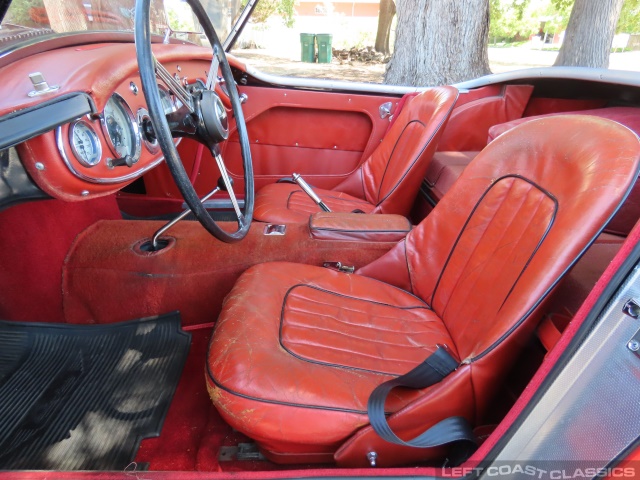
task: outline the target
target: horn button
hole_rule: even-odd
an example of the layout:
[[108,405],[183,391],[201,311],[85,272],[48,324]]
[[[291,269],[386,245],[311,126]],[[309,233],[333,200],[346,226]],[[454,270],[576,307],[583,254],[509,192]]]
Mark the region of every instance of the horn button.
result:
[[226,140],[229,135],[229,122],[227,112],[222,102],[216,93],[206,89],[202,94],[201,107],[202,116],[207,134],[211,140],[217,143]]

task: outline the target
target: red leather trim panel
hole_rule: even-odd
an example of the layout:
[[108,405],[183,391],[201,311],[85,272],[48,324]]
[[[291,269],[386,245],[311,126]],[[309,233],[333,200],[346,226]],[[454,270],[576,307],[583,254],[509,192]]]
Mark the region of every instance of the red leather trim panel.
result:
[[524,112],[523,117],[527,117],[553,113],[573,111],[576,112],[588,109],[603,108],[606,104],[606,100],[576,99],[546,98],[542,97],[532,97],[529,102]]
[[[468,151],[481,150],[486,144],[487,131],[493,125],[521,117],[533,91],[533,86],[525,85],[505,85],[499,95],[484,97],[458,105],[454,109],[449,120],[448,125],[440,140],[438,150],[443,151]],[[467,94],[461,94],[462,99]]]
[[310,233],[313,238],[319,239],[377,241],[400,241],[411,231],[411,224],[404,216],[388,214],[367,215],[348,213],[332,213],[321,212],[311,216],[309,222]]
[[[381,104],[387,102],[398,103],[398,97],[331,93],[286,89],[239,86],[240,92],[248,95],[248,101],[242,106],[252,146],[256,192],[263,187],[295,172],[303,175],[309,183],[320,188],[332,188],[352,172],[377,147],[389,124],[389,118],[381,119],[378,110]],[[224,153],[225,163],[236,181],[241,184],[241,161],[237,135],[232,131]],[[211,180],[211,189],[217,178]]]

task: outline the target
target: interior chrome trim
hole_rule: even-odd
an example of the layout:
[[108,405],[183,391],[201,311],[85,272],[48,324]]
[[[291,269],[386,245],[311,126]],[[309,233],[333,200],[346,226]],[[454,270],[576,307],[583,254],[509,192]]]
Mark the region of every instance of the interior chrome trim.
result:
[[144,108],[140,107],[137,112],[137,120],[141,138],[148,151],[153,154],[157,153],[160,149],[157,139],[152,142],[146,136],[143,131],[143,125],[145,121],[151,121],[148,111]]
[[[81,119],[77,120],[70,124],[68,131],[69,139],[69,143],[72,152],[74,156],[78,161],[82,165],[87,168],[91,168],[99,164],[101,160],[102,156],[102,144],[96,132],[92,125],[88,122]],[[85,125],[88,129],[96,142],[96,147],[98,160],[92,164],[85,161],[75,147],[73,140],[73,136],[74,130],[79,123]]]
[[160,164],[165,158],[162,156],[145,166],[127,174],[119,177],[111,178],[92,177],[77,170],[73,165],[66,151],[63,138],[62,127],[60,126],[56,128],[55,134],[57,147],[64,163],[74,176],[80,179],[91,183],[100,184],[115,184],[124,182],[135,179]]
[[[124,98],[117,93],[113,93],[107,101],[107,103],[113,99],[118,104],[123,108],[125,114],[129,120],[130,133],[134,144],[134,151],[131,156],[134,164],[140,159],[142,151],[142,144],[141,135],[137,120],[132,110]],[[107,127],[105,115],[106,103],[105,108],[99,117],[103,132],[111,151],[117,158],[119,155],[111,137],[108,127]]]
[[[454,84],[453,86],[462,90],[467,90],[493,84],[523,80],[542,79],[556,79],[579,80],[634,86],[640,86],[640,77],[637,72],[579,67],[540,67],[488,75],[471,80]],[[365,93],[392,94],[403,94],[427,90],[427,87],[395,86],[391,85],[330,80],[288,77],[265,73],[247,64],[247,73],[259,80],[273,85],[297,88],[349,91]],[[243,61],[241,57],[237,57],[239,61]],[[463,91],[459,93],[467,93]]]

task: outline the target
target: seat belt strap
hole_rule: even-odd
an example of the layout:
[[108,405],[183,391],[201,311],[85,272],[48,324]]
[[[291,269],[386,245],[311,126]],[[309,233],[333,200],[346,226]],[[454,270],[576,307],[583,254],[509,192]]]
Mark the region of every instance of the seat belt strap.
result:
[[464,417],[456,416],[447,418],[434,425],[413,439],[405,441],[401,439],[393,432],[386,419],[384,407],[387,396],[395,387],[403,387],[417,389],[425,388],[439,382],[452,372],[456,370],[459,364],[449,353],[446,349],[439,346],[426,360],[407,373],[399,377],[383,383],[374,389],[368,400],[368,414],[371,426],[379,436],[388,442],[405,446],[421,448],[429,448],[444,445],[455,442],[462,442],[476,446],[477,441],[470,425]]

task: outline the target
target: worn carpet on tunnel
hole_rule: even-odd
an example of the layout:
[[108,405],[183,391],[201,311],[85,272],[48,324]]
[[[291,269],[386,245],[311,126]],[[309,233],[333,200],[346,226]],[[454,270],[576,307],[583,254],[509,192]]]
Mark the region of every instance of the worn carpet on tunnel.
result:
[[134,458],[142,438],[158,435],[180,377],[190,347],[190,335],[180,329],[180,317],[177,312],[163,316],[107,325],[69,325],[37,323],[0,322],[0,463],[0,469],[87,470],[123,470]]

